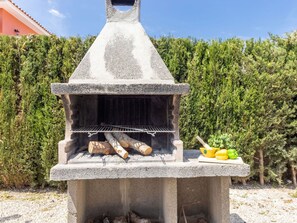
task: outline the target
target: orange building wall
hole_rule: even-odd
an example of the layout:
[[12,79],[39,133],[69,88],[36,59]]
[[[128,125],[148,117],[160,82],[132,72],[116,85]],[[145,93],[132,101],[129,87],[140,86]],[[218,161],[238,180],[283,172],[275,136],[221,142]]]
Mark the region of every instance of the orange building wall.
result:
[[2,9],[2,10],[0,9],[2,12],[2,16],[0,13],[0,20],[2,17],[2,31],[0,28],[0,34],[9,35],[16,35],[15,31],[13,30],[18,29],[19,31],[19,35],[37,34],[36,32],[28,27],[6,11]]
[[0,9],[0,35],[2,32],[2,15],[3,9]]

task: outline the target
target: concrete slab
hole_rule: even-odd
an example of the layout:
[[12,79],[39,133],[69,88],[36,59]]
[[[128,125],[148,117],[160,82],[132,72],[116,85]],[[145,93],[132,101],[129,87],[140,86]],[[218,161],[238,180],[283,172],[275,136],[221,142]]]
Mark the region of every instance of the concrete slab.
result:
[[86,164],[82,163],[78,164],[59,164],[51,169],[51,180],[57,181],[64,180],[74,180],[97,179],[112,179],[135,178],[193,178],[197,177],[230,176],[235,176],[244,177],[249,175],[250,171],[249,165],[243,163],[235,165],[231,164],[223,164],[199,163],[197,158],[191,160],[191,153],[195,153],[195,151],[185,151],[185,157],[189,157],[184,162],[180,162],[140,163],[116,163]]
[[107,84],[81,83],[55,83],[51,84],[51,90],[53,94],[59,95],[63,95],[67,94],[72,95],[90,95],[94,94],[113,95],[173,95],[178,94],[182,95],[188,93],[190,88],[188,84],[127,84],[127,80],[126,83],[120,84]]

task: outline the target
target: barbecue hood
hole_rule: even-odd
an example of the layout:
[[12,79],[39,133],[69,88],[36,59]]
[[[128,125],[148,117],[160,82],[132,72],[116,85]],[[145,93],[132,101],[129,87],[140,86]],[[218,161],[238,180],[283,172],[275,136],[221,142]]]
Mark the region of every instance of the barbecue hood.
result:
[[[72,75],[68,83],[56,83],[52,84],[52,92],[59,95],[64,94],[144,94],[148,95],[153,94],[186,94],[189,90],[189,85],[185,84],[175,84],[174,79],[147,35],[139,20],[140,10],[140,0],[106,0],[106,5],[107,23]],[[116,5],[122,5],[131,6],[131,9],[127,11],[120,11],[115,8]]]

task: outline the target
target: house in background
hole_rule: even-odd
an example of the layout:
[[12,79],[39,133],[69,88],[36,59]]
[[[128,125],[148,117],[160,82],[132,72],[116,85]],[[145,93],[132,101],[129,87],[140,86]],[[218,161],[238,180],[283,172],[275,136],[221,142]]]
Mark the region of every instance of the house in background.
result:
[[28,35],[32,34],[39,35],[51,35],[51,33],[24,11],[14,3],[10,0],[0,0],[0,35]]

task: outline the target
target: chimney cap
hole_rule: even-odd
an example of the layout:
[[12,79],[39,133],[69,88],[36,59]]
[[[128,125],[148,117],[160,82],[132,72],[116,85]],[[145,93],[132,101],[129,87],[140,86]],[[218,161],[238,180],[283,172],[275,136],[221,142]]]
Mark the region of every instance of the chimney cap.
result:
[[133,6],[135,4],[135,0],[111,0],[112,5],[117,6]]
[[[107,22],[139,22],[140,12],[140,1],[142,0],[106,0],[106,6]],[[114,6],[133,6],[127,11],[121,11],[115,8]]]

